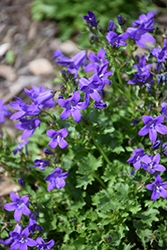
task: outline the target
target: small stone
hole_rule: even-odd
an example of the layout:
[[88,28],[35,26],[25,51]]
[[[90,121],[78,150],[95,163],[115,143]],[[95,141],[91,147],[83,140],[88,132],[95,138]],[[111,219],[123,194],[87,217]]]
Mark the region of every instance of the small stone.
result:
[[10,48],[10,43],[5,43],[1,45],[0,46],[0,57],[1,57],[6,54],[6,53]]
[[74,55],[79,52],[79,48],[78,50],[77,45],[72,41],[68,40],[60,44],[59,49],[63,54],[70,56],[70,55]]
[[15,72],[11,66],[8,66],[3,64],[1,65],[0,66],[0,76],[1,76],[10,81],[14,81],[16,78],[16,76]]
[[39,58],[37,59],[36,59],[30,62],[29,65],[29,70],[35,75],[44,75],[51,74],[53,71],[53,67],[49,61],[47,59],[43,58]]

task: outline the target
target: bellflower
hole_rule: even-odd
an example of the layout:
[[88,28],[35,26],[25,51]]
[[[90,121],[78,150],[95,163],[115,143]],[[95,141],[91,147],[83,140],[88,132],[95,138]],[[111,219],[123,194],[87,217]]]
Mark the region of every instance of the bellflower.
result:
[[125,40],[129,37],[129,34],[127,32],[120,35],[118,35],[114,32],[113,31],[109,31],[107,35],[106,36],[107,41],[108,39],[108,43],[112,45],[112,49],[113,48],[120,46],[126,46],[127,44],[128,43],[122,41]]
[[[63,66],[66,66],[70,72],[71,74],[75,74],[74,77],[75,79],[77,76],[77,74],[79,69],[82,64],[83,66],[85,59],[86,61],[86,56],[87,56],[85,51],[81,51],[78,53],[73,57],[71,59],[67,58],[62,58],[61,60],[57,60],[57,64],[59,64]],[[54,57],[55,59],[55,56]]]
[[89,61],[93,62],[89,64],[84,68],[84,72],[86,72],[90,71],[95,70],[95,72],[98,72],[99,68],[105,64],[105,65],[110,63],[109,62],[106,58],[105,60],[105,53],[106,53],[104,49],[103,47],[102,49],[98,51],[97,56],[93,53],[91,51],[88,57]]
[[4,205],[4,209],[8,211],[14,211],[15,209],[14,218],[17,223],[20,219],[22,215],[22,213],[26,215],[30,215],[31,213],[31,212],[27,206],[28,206],[28,203],[29,197],[28,197],[25,195],[20,198],[20,197],[13,192],[11,190],[10,196],[12,201],[13,201],[12,203],[8,203]]
[[52,138],[52,140],[50,141],[48,145],[53,149],[57,147],[57,145],[61,146],[59,147],[63,149],[67,147],[68,145],[68,143],[63,139],[66,138],[68,134],[68,130],[65,128],[63,129],[59,129],[61,130],[56,131],[52,129],[48,130],[47,131],[46,133],[48,137]]
[[14,238],[14,242],[12,244],[10,249],[13,250],[19,249],[22,250],[28,250],[28,246],[32,247],[37,245],[36,241],[28,237],[29,236],[29,232],[28,228],[25,228],[22,232],[18,233],[16,232],[15,234],[13,231],[12,236]]
[[103,102],[95,102],[93,105],[95,108],[102,109],[108,106],[107,105],[107,104]]
[[86,101],[81,103],[81,102],[79,103],[80,98],[80,94],[79,91],[75,91],[72,97],[67,99],[57,99],[58,104],[62,107],[65,108],[61,114],[60,117],[62,119],[67,119],[71,114],[75,122],[79,123],[81,119],[81,114],[79,110],[82,110],[87,108],[89,104],[90,103]]
[[146,32],[149,32],[153,30],[155,28],[145,28],[145,26],[143,22],[138,28],[134,28],[132,27],[128,28],[126,32],[128,33],[131,38],[131,39],[135,40],[136,43],[143,48],[145,48],[145,44],[144,41],[147,42],[154,43],[156,42],[152,35]]
[[142,14],[139,16],[139,20],[135,20],[132,24],[132,26],[135,26],[144,24],[144,27],[147,28],[151,28],[155,29],[153,26],[155,22],[154,18],[153,20],[155,13],[157,13],[157,9],[156,11],[151,11],[146,14],[148,15]]
[[159,148],[162,142],[159,140],[158,140],[153,144],[152,149],[153,150],[155,150]]
[[[165,116],[166,114],[167,115],[167,108],[167,103],[166,102],[162,102],[164,103],[161,103],[162,110],[161,111]],[[167,116],[166,119],[167,121]]]
[[148,82],[152,77],[150,72],[149,71],[149,70],[152,66],[152,64],[146,65],[146,60],[144,55],[142,56],[141,57],[139,61],[139,65],[134,63],[133,68],[136,68],[138,72],[135,73],[135,75],[134,79],[133,79],[129,81],[128,80],[128,84],[133,84],[138,83],[140,86],[140,83],[145,83],[146,81]]
[[54,188],[57,187],[59,189],[60,189],[66,185],[65,181],[63,180],[68,177],[69,172],[63,173],[62,170],[62,168],[61,170],[58,166],[53,172],[52,174],[48,175],[45,179],[45,180],[51,182],[48,185],[48,186],[47,190],[50,191]]
[[29,140],[25,140],[24,142],[18,143],[18,147],[13,150],[13,154],[16,155],[17,152],[20,151],[21,151],[25,144],[26,149],[26,153],[28,156],[27,145],[29,142]]
[[115,30],[117,26],[114,22],[114,20],[110,20],[108,26],[108,32],[111,31],[115,31]]
[[38,237],[36,240],[37,244],[37,249],[35,250],[51,250],[51,247],[54,246],[55,243],[53,239],[46,243],[42,238]]
[[167,199],[167,191],[165,190],[167,187],[167,181],[162,183],[162,179],[157,173],[155,176],[155,181],[151,184],[146,185],[145,187],[148,189],[153,191],[151,198],[151,200],[155,200],[159,197],[159,193],[164,199]]
[[4,123],[4,117],[6,116],[10,116],[11,115],[11,111],[8,110],[8,106],[3,104],[3,99],[1,99],[0,102],[0,123]]
[[135,168],[135,169],[139,170],[141,166],[141,162],[147,162],[149,160],[149,156],[147,155],[146,154],[143,149],[144,148],[139,148],[141,149],[135,149],[133,150],[133,154],[127,161],[128,163],[132,163]]
[[96,27],[98,23],[96,22],[96,18],[94,13],[90,11],[88,11],[88,15],[86,17],[86,15],[82,17],[86,20],[86,21],[90,23],[92,27],[93,26]]
[[44,229],[40,226],[38,225],[35,218],[34,219],[34,214],[31,214],[29,218],[29,224],[27,226],[30,231],[31,234],[34,234],[35,230],[39,230],[44,231]]
[[20,122],[14,125],[19,129],[24,130],[23,134],[22,135],[21,140],[23,140],[27,138],[28,137],[33,135],[36,129],[40,124],[40,119],[38,118],[33,118],[32,120],[20,119]]
[[161,115],[155,118],[151,117],[153,116],[149,116],[143,115],[145,116],[142,116],[143,121],[145,125],[138,133],[138,135],[143,136],[147,134],[148,133],[149,133],[149,137],[151,142],[157,141],[156,140],[157,136],[157,132],[160,132],[158,133],[165,135],[163,134],[167,134],[167,127],[164,125],[160,123],[162,123],[164,119],[164,115]]
[[45,108],[50,108],[56,105],[55,101],[51,98],[54,96],[54,92],[53,94],[52,90],[45,90],[42,85],[39,87],[32,85],[31,84],[32,89],[30,90],[26,90],[28,89],[24,88],[25,93],[33,100],[34,104],[38,106],[40,109]]
[[113,74],[113,71],[107,71],[108,65],[109,64],[106,64],[104,65],[98,69],[98,72],[94,75],[92,76],[94,81],[94,83],[95,85],[101,83],[101,86],[103,86],[102,88],[104,87],[105,83],[109,84],[110,86],[111,82],[107,77]]
[[20,111],[15,113],[9,118],[12,119],[16,120],[18,119],[25,116],[29,116],[38,115],[40,112],[40,108],[39,110],[38,106],[33,103],[29,105],[25,104],[22,100],[16,97],[15,98],[17,102],[13,102],[9,104],[13,109],[19,110]]
[[153,48],[151,51],[152,55],[158,59],[157,62],[161,63],[166,61],[164,60],[167,59],[167,39],[164,39],[163,43],[164,41],[164,47],[162,48]]
[[86,93],[86,97],[85,100],[89,95],[94,101],[99,102],[101,101],[101,97],[99,93],[98,94],[97,90],[100,90],[104,88],[104,83],[100,81],[99,83],[97,78],[97,81],[95,75],[94,75],[92,76],[88,79],[87,79],[83,77],[82,76],[79,80],[79,86],[80,90]]
[[37,159],[33,161],[37,164],[33,165],[33,167],[39,167],[40,170],[44,171],[46,166],[49,166],[50,165],[50,161],[49,160]]
[[[18,224],[17,224],[14,229],[14,231],[10,231],[9,234],[10,234],[10,238],[4,241],[5,240],[0,240],[0,244],[7,245],[14,243],[15,239],[14,235],[16,234],[20,234],[22,230],[22,226]],[[11,247],[10,249],[12,249]]]
[[166,168],[162,165],[159,164],[160,160],[160,154],[158,153],[153,157],[152,161],[151,158],[149,158],[144,162],[147,164],[142,164],[142,167],[146,170],[152,174],[156,171],[166,171]]

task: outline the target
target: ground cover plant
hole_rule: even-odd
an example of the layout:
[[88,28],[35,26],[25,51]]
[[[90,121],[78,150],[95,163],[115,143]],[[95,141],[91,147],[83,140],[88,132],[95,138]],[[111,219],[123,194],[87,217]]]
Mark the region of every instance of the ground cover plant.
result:
[[[54,51],[54,58],[61,71],[62,79],[62,85],[56,100],[54,91],[41,87],[34,86],[29,90],[25,88],[24,90],[30,101],[26,103],[17,97],[7,106],[0,100],[0,122],[4,123],[8,116],[15,121],[15,126],[20,130],[21,142],[14,141],[9,138],[4,129],[0,139],[0,162],[5,171],[20,184],[21,190],[17,193],[11,192],[9,197],[5,197],[0,220],[1,226],[1,248],[5,250],[8,245],[11,250],[22,249],[72,249],[95,249],[99,250],[116,249],[124,250],[135,249],[166,249],[167,241],[166,225],[167,193],[166,159],[167,151],[167,144],[166,137],[167,133],[166,118],[167,113],[166,92],[167,73],[166,75],[167,44],[166,33],[154,27],[154,16],[158,11],[149,11],[147,15],[143,14],[127,28],[126,20],[119,14],[116,23],[111,19],[107,27],[102,27],[93,12],[89,11],[83,16],[92,46],[92,51],[81,51],[72,58],[68,58],[62,54],[60,50]],[[141,56],[134,55],[137,45],[145,49],[145,43],[150,43],[152,47],[149,51],[145,50]]]

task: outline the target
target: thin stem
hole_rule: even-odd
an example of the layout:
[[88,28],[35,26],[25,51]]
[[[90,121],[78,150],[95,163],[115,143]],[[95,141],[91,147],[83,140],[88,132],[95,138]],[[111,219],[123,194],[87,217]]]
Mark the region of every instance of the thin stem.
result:
[[110,165],[111,165],[111,163],[109,159],[103,150],[98,144],[93,135],[91,135],[94,143],[96,147],[103,156],[106,162]]
[[104,189],[107,189],[106,185],[104,183],[99,177],[99,176],[94,173],[93,174],[93,175],[95,178],[101,185]]

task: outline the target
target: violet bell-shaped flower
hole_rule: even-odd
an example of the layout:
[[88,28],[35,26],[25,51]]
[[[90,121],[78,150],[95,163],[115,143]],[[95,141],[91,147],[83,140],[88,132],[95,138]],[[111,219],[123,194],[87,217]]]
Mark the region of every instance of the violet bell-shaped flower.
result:
[[146,185],[145,187],[148,189],[153,191],[151,198],[151,200],[155,200],[158,199],[159,195],[160,195],[165,199],[167,199],[167,191],[165,190],[167,187],[167,181],[162,183],[162,179],[157,173],[155,176],[155,181],[151,184]]
[[8,211],[14,211],[15,209],[14,218],[17,223],[21,218],[22,214],[29,215],[31,214],[31,212],[28,207],[27,208],[29,202],[28,201],[29,199],[30,198],[25,195],[20,198],[20,197],[13,192],[11,190],[10,196],[12,201],[13,201],[12,203],[8,203],[4,205],[4,209]]
[[108,24],[108,32],[111,31],[115,31],[115,30],[117,26],[114,22],[114,20],[110,20]]
[[120,46],[126,46],[127,44],[127,43],[122,41],[126,40],[129,36],[130,35],[126,32],[120,35],[118,35],[114,32],[113,31],[109,31],[106,36],[106,38],[108,42],[108,43],[112,45],[112,49],[113,48]]
[[50,161],[49,160],[37,159],[33,161],[37,164],[33,165],[33,167],[40,167],[38,168],[43,171],[46,169],[44,168],[50,165]]
[[38,118],[33,118],[32,120],[20,119],[20,122],[14,125],[19,129],[24,130],[23,134],[22,135],[21,140],[23,140],[33,135],[36,129],[40,124],[40,119]]
[[51,247],[54,246],[55,243],[53,239],[46,243],[42,238],[38,237],[36,240],[37,244],[37,249],[35,250],[51,250]]
[[28,237],[29,235],[29,230],[30,229],[26,228],[20,233],[14,233],[13,231],[12,236],[14,238],[14,242],[12,244],[10,249],[13,250],[19,249],[20,250],[28,250],[28,246],[32,247],[37,245],[36,241]]
[[89,61],[93,62],[89,64],[84,68],[84,72],[88,72],[94,70],[96,71],[94,72],[98,72],[99,68],[104,65],[109,64],[109,62],[106,58],[105,60],[105,53],[106,53],[103,47],[102,49],[98,51],[97,55],[97,57],[94,53],[90,52],[88,57]]
[[158,153],[153,157],[152,161],[150,157],[145,161],[145,164],[142,164],[142,168],[146,170],[152,174],[156,171],[166,171],[166,169],[163,165],[159,164],[160,160],[160,154]]
[[162,102],[164,103],[161,103],[161,109],[162,107],[161,111],[165,116],[166,114],[166,121],[167,119],[167,103],[166,102]]
[[48,186],[47,190],[50,191],[54,188],[57,187],[59,189],[60,189],[66,185],[65,181],[63,180],[68,177],[69,172],[63,173],[62,168],[61,170],[58,166],[53,172],[52,174],[48,175],[45,179],[45,180],[51,182],[48,185]]
[[167,39],[164,39],[164,47],[162,48],[154,48],[151,50],[151,54],[155,57],[157,58],[157,62],[160,63],[165,62],[165,59],[167,59]]
[[[102,90],[104,87],[105,83],[100,80],[101,81],[97,81],[99,80],[98,76],[94,75],[92,76],[88,79],[87,79],[83,77],[82,76],[79,80],[79,87],[81,91],[85,92],[86,96],[85,94],[85,100],[90,100],[89,99],[89,95],[94,101],[99,102],[101,101],[101,97],[99,93],[98,94],[97,90]],[[89,101],[85,101],[87,102]]]
[[146,32],[149,32],[153,30],[155,28],[145,28],[144,23],[142,23],[138,28],[134,28],[132,27],[128,28],[126,32],[128,33],[131,38],[131,39],[135,40],[136,43],[143,48],[145,48],[145,44],[144,41],[147,42],[154,43],[156,42],[152,35]]
[[[0,244],[7,245],[14,243],[15,239],[14,234],[15,236],[15,233],[20,235],[20,234],[22,230],[22,226],[18,224],[17,224],[14,229],[14,231],[10,231],[9,234],[10,234],[10,238],[4,241],[5,240],[0,240]],[[12,249],[11,247],[10,249]]]
[[[86,55],[87,56],[85,51],[81,51],[78,53],[73,57],[71,59],[67,58],[63,58],[60,60],[56,60],[57,64],[59,64],[63,66],[66,66],[70,72],[71,74],[75,74],[74,77],[75,78],[77,77],[79,68],[83,65],[86,59]],[[56,51],[54,54],[54,59],[55,57]]]
[[100,68],[99,68],[98,72],[94,75],[92,77],[94,82],[94,86],[98,85],[98,89],[99,87],[100,82],[102,87],[103,86],[101,89],[98,90],[100,90],[104,87],[105,83],[109,84],[110,86],[111,82],[107,77],[113,74],[115,72],[111,71],[106,71],[108,67],[108,64],[104,65]]
[[3,100],[2,98],[0,101],[0,123],[4,123],[4,117],[7,116],[7,117],[11,115],[11,110],[10,112],[7,105],[4,105]]
[[91,24],[91,26],[92,26],[96,27],[98,23],[96,22],[96,18],[94,13],[92,11],[88,11],[88,15],[83,16],[83,17],[87,22]]
[[139,148],[141,149],[135,149],[133,150],[133,154],[127,161],[128,163],[132,163],[135,168],[135,169],[139,170],[141,166],[141,162],[147,162],[149,160],[149,156],[144,152],[143,148]]
[[28,156],[27,145],[29,142],[29,140],[25,140],[24,142],[18,143],[18,147],[13,150],[13,154],[16,155],[17,152],[22,150],[22,149],[25,145],[26,149],[26,153]]
[[164,125],[160,123],[162,123],[164,119],[164,115],[161,115],[155,118],[154,118],[151,116],[149,116],[143,115],[142,118],[145,125],[138,133],[138,135],[143,136],[147,134],[148,133],[149,133],[149,137],[151,142],[155,142],[157,137],[157,132],[164,135],[167,134],[167,127]]
[[44,231],[44,229],[40,226],[37,224],[36,219],[35,217],[37,217],[33,215],[35,214],[31,214],[29,218],[29,224],[27,226],[30,231],[31,234],[34,234],[35,231],[38,230]]
[[67,147],[68,145],[68,143],[63,139],[66,138],[68,134],[68,130],[66,128],[62,128],[64,129],[61,129],[57,131],[56,131],[52,129],[46,131],[47,136],[53,139],[49,142],[49,144],[48,145],[53,149],[57,147],[57,145],[61,146],[59,147],[63,149]]
[[139,20],[135,20],[132,24],[132,26],[136,26],[139,25],[144,24],[144,27],[147,28],[155,29],[153,26],[155,22],[154,18],[153,20],[155,13],[157,13],[157,10],[153,11],[150,11],[146,14],[148,15],[142,14],[139,16]]
[[145,82],[150,80],[152,77],[151,72],[150,74],[149,70],[152,66],[152,64],[150,64],[146,65],[146,60],[144,55],[142,56],[141,57],[139,61],[139,65],[134,63],[133,68],[136,68],[138,72],[136,72],[134,76],[135,76],[134,79],[128,81],[128,84],[133,84],[138,83],[140,86],[140,83],[145,83]]
[[33,103],[29,105],[25,104],[22,100],[16,97],[15,98],[17,102],[13,102],[9,104],[12,108],[17,110],[19,111],[15,113],[9,118],[12,119],[16,120],[25,116],[29,116],[38,115],[40,112],[40,108],[39,110],[38,106]]
[[38,106],[40,109],[45,108],[49,108],[54,107],[56,103],[55,102],[52,98],[54,95],[53,91],[51,90],[45,90],[42,85],[39,87],[32,85],[31,84],[32,89],[30,90],[26,90],[28,89],[24,88],[25,93],[33,100],[34,104]]
[[67,119],[71,114],[75,122],[79,123],[81,119],[81,114],[79,110],[83,110],[87,108],[89,104],[89,103],[86,99],[85,102],[79,102],[80,98],[80,94],[79,91],[75,91],[72,97],[67,99],[57,99],[58,104],[62,107],[65,108],[61,114],[60,117],[62,119]]

